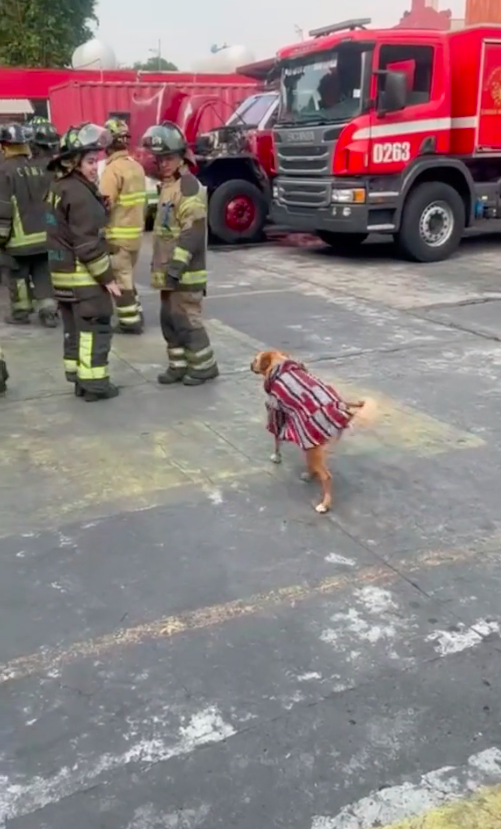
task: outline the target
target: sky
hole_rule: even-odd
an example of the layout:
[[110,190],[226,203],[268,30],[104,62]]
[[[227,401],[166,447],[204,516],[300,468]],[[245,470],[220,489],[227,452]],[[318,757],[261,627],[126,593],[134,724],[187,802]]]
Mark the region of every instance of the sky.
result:
[[[404,11],[410,7],[410,0],[355,0],[345,6],[332,0],[209,0],[195,0],[191,3],[168,0],[138,0],[129,7],[121,0],[98,0],[97,14],[101,22],[96,35],[113,47],[120,65],[128,65],[137,60],[145,60],[158,50],[158,40],[161,39],[161,53],[163,57],[174,62],[179,69],[189,71],[193,62],[208,55],[212,44],[245,45],[254,55],[256,60],[271,57],[279,48],[300,39],[294,28],[299,27],[307,34],[308,30],[347,18],[372,17],[374,26],[391,26],[396,24]],[[441,0],[440,8],[450,8],[454,17],[462,17],[465,0]],[[133,13],[125,12],[127,8],[134,9]]]

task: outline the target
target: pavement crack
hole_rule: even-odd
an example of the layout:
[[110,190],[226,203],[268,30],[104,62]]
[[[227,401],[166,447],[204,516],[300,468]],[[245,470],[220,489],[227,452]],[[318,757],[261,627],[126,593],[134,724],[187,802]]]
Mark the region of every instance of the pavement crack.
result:
[[417,311],[425,312],[450,308],[465,307],[484,304],[501,301],[501,293],[495,296],[478,297],[452,302],[435,303],[423,306],[416,307],[410,306],[402,308],[403,312],[410,313]]

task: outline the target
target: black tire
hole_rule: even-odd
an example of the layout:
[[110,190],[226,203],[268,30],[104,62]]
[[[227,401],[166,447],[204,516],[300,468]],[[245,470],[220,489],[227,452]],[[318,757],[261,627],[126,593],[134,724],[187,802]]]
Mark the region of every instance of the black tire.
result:
[[[445,260],[456,251],[459,246],[465,227],[465,205],[459,193],[451,186],[442,182],[424,182],[411,191],[404,206],[400,229],[395,238],[400,251],[404,257],[413,261],[424,263],[431,263]],[[426,210],[435,204],[442,210],[448,210],[452,227],[448,236],[444,236],[444,241],[440,244],[429,244],[423,237],[420,231],[420,226],[425,214]]]
[[328,231],[317,231],[317,235],[325,244],[329,245],[332,249],[341,253],[345,252],[347,253],[355,251],[359,248],[366,239],[368,235],[367,233],[335,233]]
[[[261,240],[268,212],[268,203],[260,189],[255,185],[245,180],[233,179],[218,186],[212,194],[209,204],[209,227],[212,234],[226,244],[236,244],[240,242],[253,242]],[[242,222],[241,228],[228,225],[227,215],[230,203],[242,199],[242,204],[252,205],[252,211],[249,215],[249,223]]]

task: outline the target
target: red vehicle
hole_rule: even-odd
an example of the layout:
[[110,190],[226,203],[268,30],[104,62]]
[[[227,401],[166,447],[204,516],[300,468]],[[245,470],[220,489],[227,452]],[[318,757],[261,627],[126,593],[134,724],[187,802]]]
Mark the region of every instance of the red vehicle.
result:
[[[272,130],[278,107],[279,93],[272,89],[241,95],[239,105],[212,96],[210,90],[191,92],[166,85],[156,96],[136,94],[132,103],[130,123],[133,142],[138,140],[149,125],[173,120],[182,129],[195,153],[198,177],[207,188],[209,200],[209,227],[212,237],[225,243],[252,242],[261,239],[267,218],[271,201],[271,181],[274,175],[274,157],[272,141]],[[240,74],[263,82],[273,65],[273,61],[264,61],[238,70]],[[144,153],[137,153],[150,177],[155,175],[154,161]],[[212,118],[212,123],[208,126],[208,118]],[[218,125],[214,125],[215,115]]]
[[397,29],[369,31],[370,20],[354,20],[310,32],[310,40],[280,50],[278,58],[281,75],[280,108],[274,134],[278,173],[273,186],[272,220],[293,230],[315,233],[325,242],[339,249],[360,244],[372,231],[392,235],[405,256],[420,262],[442,261],[456,250],[466,227],[485,227],[488,220],[501,218],[501,29],[484,25],[451,32]]

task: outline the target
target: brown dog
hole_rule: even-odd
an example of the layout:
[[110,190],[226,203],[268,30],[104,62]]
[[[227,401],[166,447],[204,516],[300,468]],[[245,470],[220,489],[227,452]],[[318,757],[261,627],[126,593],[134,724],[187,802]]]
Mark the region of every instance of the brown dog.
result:
[[303,449],[306,463],[306,472],[301,476],[303,480],[319,479],[322,489],[322,500],[315,508],[318,513],[327,513],[332,503],[332,477],[327,464],[327,447],[330,442],[339,440],[343,432],[356,420],[367,424],[373,420],[375,404],[371,401],[345,402],[334,389],[309,373],[303,364],[294,360],[284,353],[276,350],[258,352],[250,366],[254,373],[264,376],[264,387],[267,394],[268,429],[275,437],[275,450],[270,460],[275,463],[281,463],[280,442],[292,441]]

